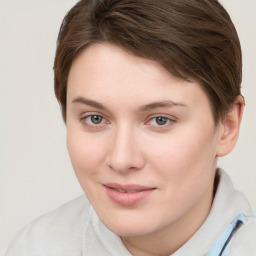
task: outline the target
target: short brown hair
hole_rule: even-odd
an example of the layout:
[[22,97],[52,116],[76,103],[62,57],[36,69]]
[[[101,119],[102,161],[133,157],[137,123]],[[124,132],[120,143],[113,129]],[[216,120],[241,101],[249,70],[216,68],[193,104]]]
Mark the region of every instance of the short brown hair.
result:
[[236,97],[241,94],[240,90],[242,75],[242,60],[240,42],[235,28],[227,12],[217,0],[94,0],[80,0],[67,14],[64,19],[59,32],[54,68],[56,97],[61,104],[63,119],[66,120],[66,104],[67,82],[70,68],[75,57],[89,45],[100,42],[107,42],[117,45],[138,56],[157,61],[171,73],[188,81],[192,79],[198,81],[207,94],[211,104],[214,119],[216,123],[223,118],[235,101]]

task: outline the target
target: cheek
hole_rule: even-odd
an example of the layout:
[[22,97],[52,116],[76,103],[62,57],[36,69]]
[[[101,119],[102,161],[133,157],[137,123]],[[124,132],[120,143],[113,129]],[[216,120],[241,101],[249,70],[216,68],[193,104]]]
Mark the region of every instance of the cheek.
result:
[[196,129],[188,129],[163,140],[159,144],[159,140],[152,143],[154,146],[147,148],[150,150],[150,154],[155,157],[151,158],[155,170],[162,170],[167,176],[171,176],[176,175],[177,178],[184,179],[184,176],[191,175],[197,175],[209,168],[211,169],[215,161],[216,152],[216,136],[211,126],[211,129],[206,129],[206,132],[200,132]]
[[104,155],[103,144],[99,143],[97,139],[93,139],[78,131],[74,132],[67,130],[67,146],[71,161],[75,172],[79,180],[80,176],[92,175],[98,167],[98,166],[102,161],[104,159]]
[[[171,206],[176,205],[177,209],[180,213],[177,215],[185,213],[188,209],[194,205],[205,195],[207,190],[211,191],[211,180],[213,179],[215,167],[215,152],[216,142],[214,133],[209,130],[205,133],[196,133],[194,129],[194,132],[188,133],[189,132],[183,133],[183,136],[175,136],[161,144],[161,147],[151,147],[151,154],[155,156],[151,161],[152,169],[154,169],[160,178],[160,187],[165,195],[161,204],[166,204],[165,200],[169,200]],[[172,206],[170,211],[173,211]]]

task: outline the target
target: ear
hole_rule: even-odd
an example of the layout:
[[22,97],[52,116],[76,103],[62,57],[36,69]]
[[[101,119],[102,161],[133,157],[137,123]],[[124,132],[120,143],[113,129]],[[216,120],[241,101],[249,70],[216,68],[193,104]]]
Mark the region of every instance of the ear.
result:
[[226,114],[224,121],[220,124],[220,130],[219,128],[220,133],[218,146],[217,151],[217,155],[215,156],[220,157],[226,155],[232,151],[236,144],[239,134],[240,125],[242,117],[244,106],[244,100],[242,96],[238,96],[233,106],[230,111]]

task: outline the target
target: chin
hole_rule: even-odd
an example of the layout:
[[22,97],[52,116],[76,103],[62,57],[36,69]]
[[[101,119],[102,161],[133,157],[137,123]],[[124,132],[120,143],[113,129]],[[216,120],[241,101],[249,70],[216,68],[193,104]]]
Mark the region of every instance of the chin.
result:
[[153,225],[152,221],[148,221],[145,217],[143,218],[138,218],[130,216],[129,217],[125,217],[113,218],[110,220],[104,220],[103,218],[103,223],[113,232],[118,235],[122,237],[132,237],[144,235],[151,233],[157,228]]
[[122,226],[116,227],[118,226],[110,227],[109,228],[110,230],[116,234],[122,237],[133,237],[145,235],[151,233],[150,230],[149,230],[145,228],[137,226],[139,225],[135,225],[133,226]]

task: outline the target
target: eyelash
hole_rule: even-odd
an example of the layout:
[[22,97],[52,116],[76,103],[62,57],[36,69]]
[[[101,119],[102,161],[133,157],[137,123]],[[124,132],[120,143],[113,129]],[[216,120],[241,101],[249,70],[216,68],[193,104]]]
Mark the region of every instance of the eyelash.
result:
[[[97,114],[90,114],[79,118],[79,119],[82,124],[86,126],[88,126],[95,129],[100,129],[104,126],[111,123],[109,121],[101,115]],[[172,125],[177,121],[169,117],[167,117],[163,115],[158,115],[153,117],[151,117],[147,122],[146,120],[145,124],[151,126],[155,128],[166,128]],[[96,124],[92,122],[92,119],[93,117],[101,119],[100,122],[101,123]],[[168,123],[166,123],[162,124],[164,125],[157,124],[157,119],[158,118],[164,119],[163,121]],[[155,120],[154,123],[155,124],[152,124],[153,120]],[[158,121],[162,121],[160,120],[158,120]],[[90,119],[89,121],[87,120]],[[103,123],[101,122],[104,121]]]
[[[99,129],[103,127],[104,125],[109,124],[111,123],[105,118],[101,115],[97,114],[89,114],[91,115],[87,115],[80,118],[79,119],[82,124],[90,127],[95,129]],[[95,117],[96,117],[101,119],[102,120],[100,121],[105,120],[105,123],[101,124],[103,123],[101,122],[97,124],[92,123],[92,118]],[[90,119],[90,121],[87,120]]]
[[[156,115],[158,116],[151,117],[145,124],[156,127],[157,128],[166,128],[172,125],[177,121],[172,118],[168,117],[167,117],[163,115]],[[165,119],[163,120],[167,122],[163,124],[162,125],[158,124],[157,123],[157,118]],[[156,123],[152,125],[152,121],[155,120],[154,123]]]

